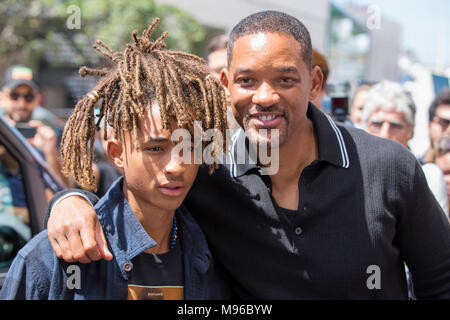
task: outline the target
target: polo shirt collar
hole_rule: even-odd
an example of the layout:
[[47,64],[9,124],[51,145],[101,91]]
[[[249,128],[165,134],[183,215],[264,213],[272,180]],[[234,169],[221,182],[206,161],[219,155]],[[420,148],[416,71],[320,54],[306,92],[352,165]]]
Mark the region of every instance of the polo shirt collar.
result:
[[326,161],[334,165],[345,168],[348,168],[350,164],[347,148],[343,137],[341,131],[331,117],[321,111],[311,103],[308,104],[307,117],[313,122],[314,128],[317,138],[319,155],[318,160]]
[[[347,150],[344,139],[340,130],[330,116],[321,111],[311,103],[308,104],[307,117],[312,121],[317,138],[319,155],[318,158],[319,161],[325,161],[339,167],[348,168],[350,164]],[[243,129],[241,127],[233,136],[231,146],[228,153],[230,158],[230,173],[232,177],[237,178],[246,174],[251,171],[261,172],[261,168],[257,163],[255,154],[249,151],[250,145]],[[245,144],[245,150],[244,157],[239,158],[237,150],[243,150],[244,142]]]

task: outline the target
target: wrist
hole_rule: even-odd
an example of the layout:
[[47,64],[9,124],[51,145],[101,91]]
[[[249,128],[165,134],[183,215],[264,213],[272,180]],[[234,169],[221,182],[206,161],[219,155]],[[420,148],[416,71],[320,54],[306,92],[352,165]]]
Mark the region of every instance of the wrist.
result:
[[80,197],[84,199],[93,207],[93,205],[89,198],[85,195],[82,193],[77,191],[73,191],[66,194],[65,194],[56,200],[54,202],[50,210],[50,215],[52,215],[54,208],[63,200],[67,198],[72,196],[76,196]]

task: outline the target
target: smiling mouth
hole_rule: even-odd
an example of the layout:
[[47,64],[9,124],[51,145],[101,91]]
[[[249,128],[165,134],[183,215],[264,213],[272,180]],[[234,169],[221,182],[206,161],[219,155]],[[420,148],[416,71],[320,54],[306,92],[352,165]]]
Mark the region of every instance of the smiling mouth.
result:
[[253,123],[254,126],[258,128],[270,128],[278,126],[280,124],[281,120],[284,116],[283,114],[269,114],[257,113],[259,114],[254,114],[249,116],[249,122]]

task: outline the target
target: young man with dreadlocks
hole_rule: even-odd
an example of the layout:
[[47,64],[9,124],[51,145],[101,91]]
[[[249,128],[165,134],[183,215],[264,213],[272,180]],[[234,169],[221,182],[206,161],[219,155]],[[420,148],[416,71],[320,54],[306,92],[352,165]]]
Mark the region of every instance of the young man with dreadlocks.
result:
[[[41,232],[20,251],[10,269],[0,295],[4,299],[228,299],[228,288],[213,261],[203,234],[182,203],[197,174],[198,164],[182,162],[171,154],[179,141],[171,141],[171,134],[177,127],[193,131],[195,121],[201,121],[203,130],[215,129],[224,134],[226,127],[226,101],[220,82],[210,75],[203,60],[191,54],[167,50],[163,41],[167,33],[152,43],[150,37],[159,20],[155,20],[140,36],[133,31],[134,43],[128,44],[123,52],[113,52],[100,40],[93,46],[115,64],[114,68],[98,70],[82,67],[79,74],[100,76],[95,88],[78,102],[64,130],[61,151],[65,173],[73,175],[76,182],[87,189],[96,188],[92,170],[93,148],[96,130],[101,121],[112,127],[115,136],[108,140],[108,154],[115,165],[123,170],[124,176],[118,179],[96,205],[96,210],[106,234],[106,239],[112,251],[112,259],[90,264],[71,264],[58,259],[52,248],[46,231]],[[94,107],[98,102],[101,109],[98,121],[94,122]],[[184,151],[193,156],[193,150],[190,144]],[[216,144],[217,150],[224,147]]]

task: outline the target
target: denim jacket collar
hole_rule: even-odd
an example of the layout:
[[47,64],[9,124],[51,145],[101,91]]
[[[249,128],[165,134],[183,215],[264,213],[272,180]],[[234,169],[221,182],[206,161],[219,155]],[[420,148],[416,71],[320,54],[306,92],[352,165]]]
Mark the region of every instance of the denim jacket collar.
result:
[[128,279],[125,266],[135,257],[144,251],[157,245],[156,241],[150,237],[136,217],[129,204],[122,192],[122,186],[123,176],[115,181],[105,196],[101,198],[95,207],[99,219],[102,225],[110,250],[118,264],[123,276]]
[[[118,265],[120,271],[123,278],[128,279],[127,271],[125,266],[130,266],[132,259],[144,251],[157,245],[156,241],[149,236],[135,215],[122,193],[122,186],[123,176],[115,181],[107,193],[95,206],[96,211],[103,228],[110,249]],[[206,273],[210,266],[211,258],[211,254],[208,248],[206,240],[202,232],[187,210],[182,206],[176,210],[178,222],[180,227],[179,232],[179,238],[182,245],[185,279],[193,279],[197,278],[193,274],[202,274]],[[186,282],[186,288],[191,286]]]

